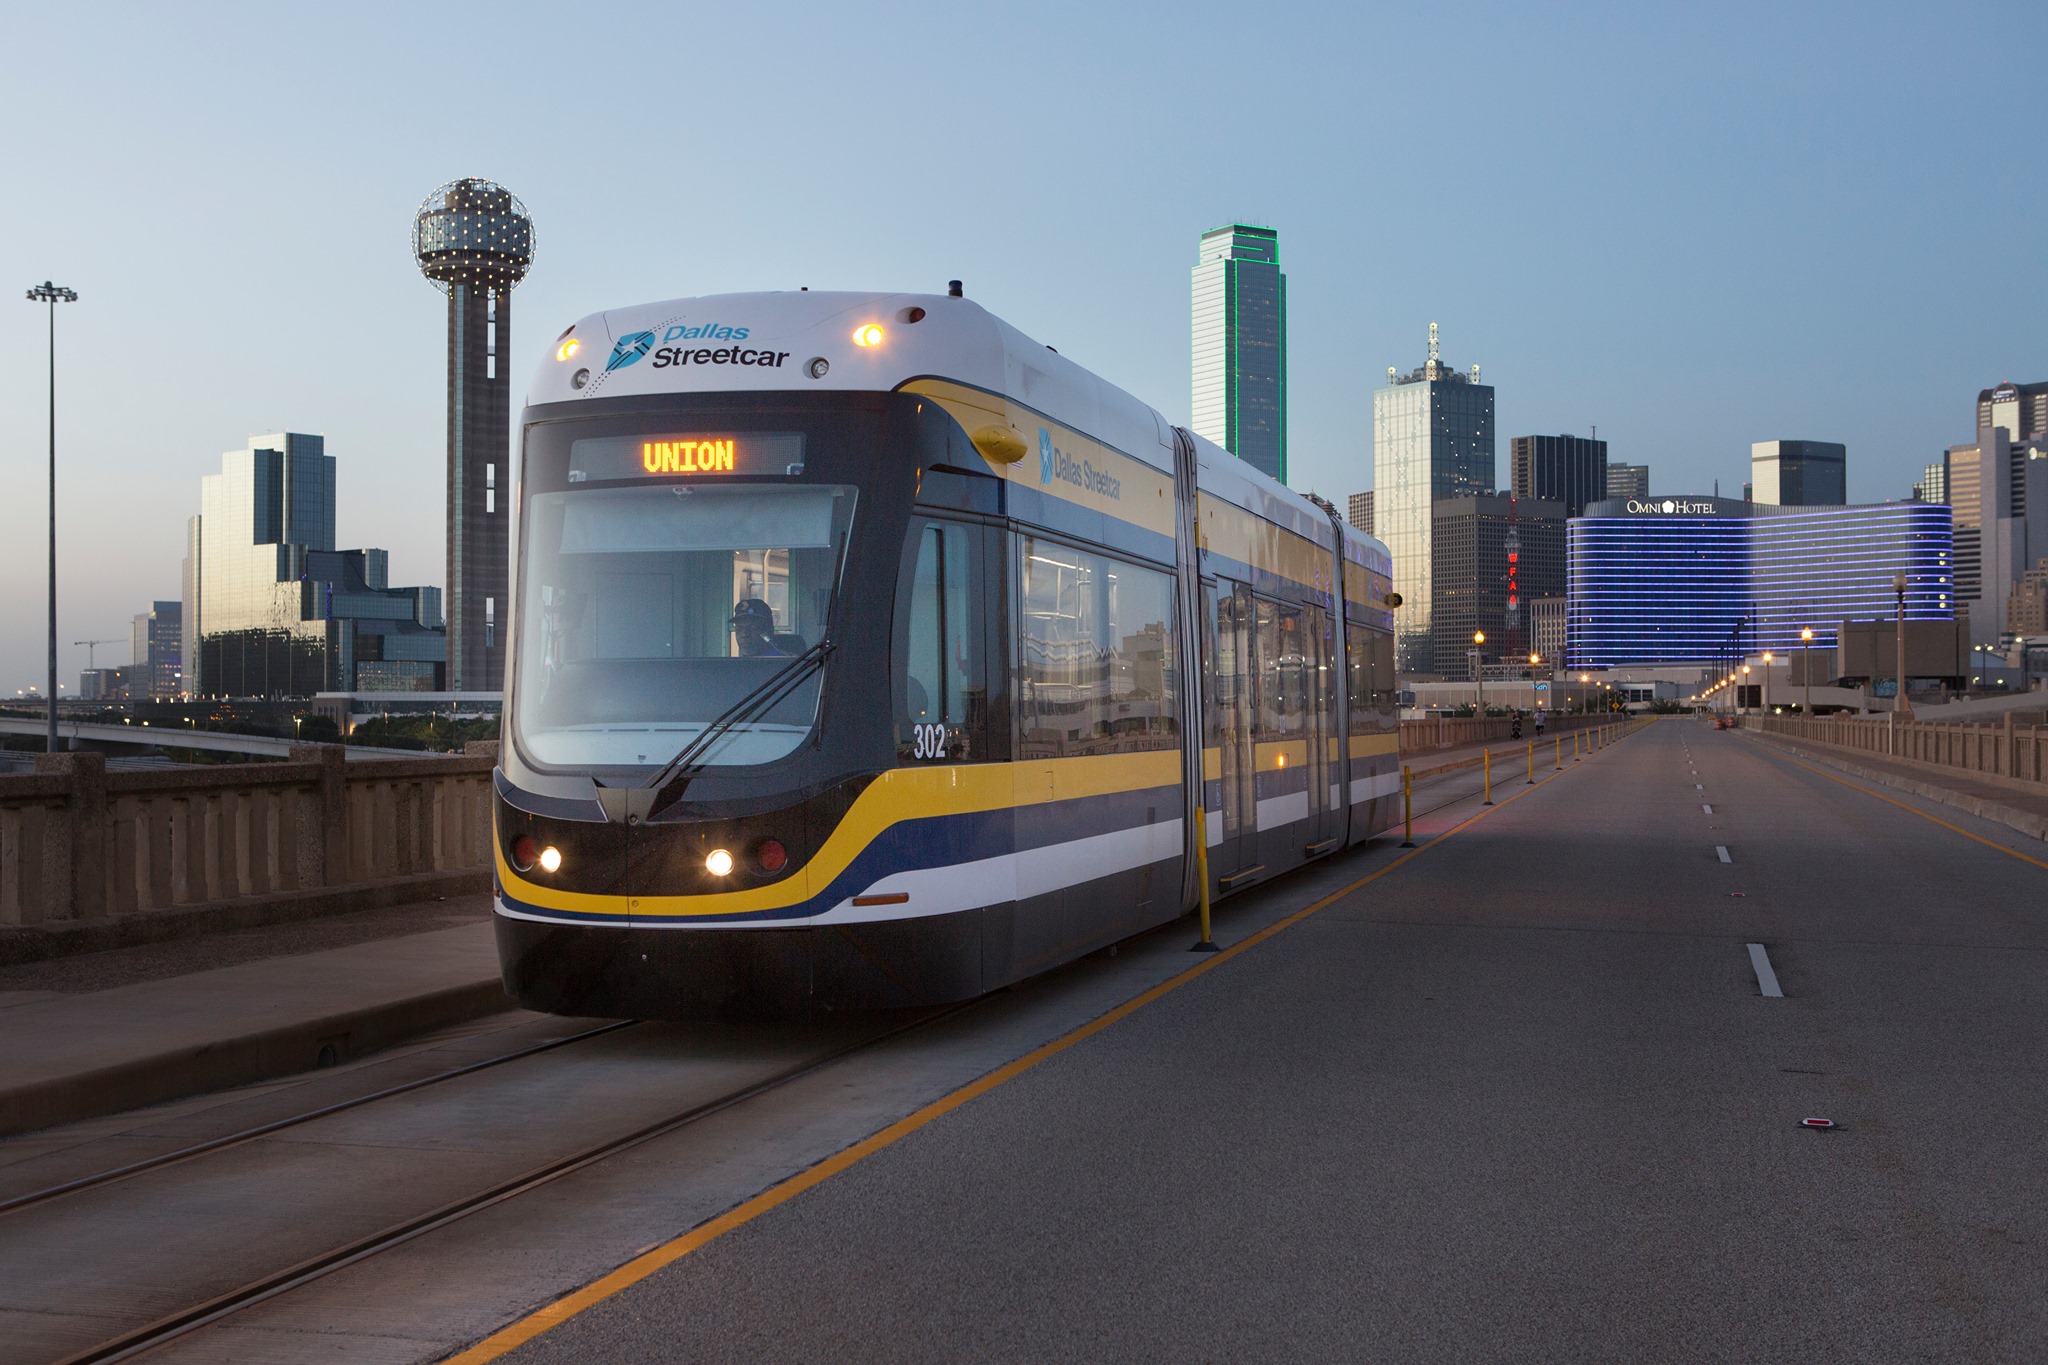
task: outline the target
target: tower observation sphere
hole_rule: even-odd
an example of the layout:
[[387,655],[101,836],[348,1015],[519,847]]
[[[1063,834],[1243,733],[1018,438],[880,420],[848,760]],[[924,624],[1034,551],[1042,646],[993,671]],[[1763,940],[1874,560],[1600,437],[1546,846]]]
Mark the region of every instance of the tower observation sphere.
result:
[[509,359],[512,290],[530,270],[535,250],[535,227],[523,204],[504,187],[483,178],[465,177],[439,187],[423,201],[412,223],[411,244],[416,265],[448,300],[448,356],[446,578],[447,634],[446,687],[456,691],[496,691],[503,687],[504,633],[500,612],[509,606],[510,421]]
[[445,293],[453,283],[507,290],[523,280],[532,263],[535,249],[534,225],[522,202],[502,186],[481,178],[467,177],[440,186],[422,202],[413,222],[413,255],[422,273]]

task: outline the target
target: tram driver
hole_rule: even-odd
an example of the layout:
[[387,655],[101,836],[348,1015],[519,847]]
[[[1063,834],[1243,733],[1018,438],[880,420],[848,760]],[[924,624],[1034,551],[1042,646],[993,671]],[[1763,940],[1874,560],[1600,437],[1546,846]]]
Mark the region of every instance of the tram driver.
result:
[[777,639],[772,608],[764,600],[757,598],[744,598],[736,603],[730,623],[740,657],[791,657]]

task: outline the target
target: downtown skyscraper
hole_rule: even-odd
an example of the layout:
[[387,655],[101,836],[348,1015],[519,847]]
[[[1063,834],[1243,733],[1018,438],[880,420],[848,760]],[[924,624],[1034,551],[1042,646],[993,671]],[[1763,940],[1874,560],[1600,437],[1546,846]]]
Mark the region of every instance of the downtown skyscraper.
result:
[[1286,356],[1286,279],[1279,267],[1276,231],[1234,223],[1202,234],[1193,275],[1193,430],[1284,484],[1287,478]]
[[1464,375],[1441,363],[1436,322],[1431,322],[1426,363],[1405,375],[1389,366],[1387,383],[1373,397],[1374,516],[1376,533],[1393,554],[1395,591],[1403,601],[1395,613],[1397,669],[1406,674],[1439,672],[1432,636],[1434,504],[1442,500],[1492,494],[1496,487],[1495,407],[1493,387],[1482,384],[1478,365]]

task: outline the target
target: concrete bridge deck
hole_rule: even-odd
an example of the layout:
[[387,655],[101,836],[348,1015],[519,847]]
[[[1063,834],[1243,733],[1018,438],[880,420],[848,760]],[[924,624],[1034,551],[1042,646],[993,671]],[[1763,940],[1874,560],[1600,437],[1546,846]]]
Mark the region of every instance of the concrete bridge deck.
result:
[[[1219,906],[1220,955],[1190,957],[1183,924],[1146,936],[600,1163],[240,1312],[159,1352],[165,1360],[1161,1359],[1726,1360],[1817,1350],[1856,1360],[2038,1359],[2048,1350],[2038,1286],[2048,1272],[2048,1210],[2037,1197],[2048,1106],[2048,851],[2017,831],[1694,722],[1669,719],[1478,806],[1480,773],[1468,766],[1432,779],[1413,852],[1387,839]],[[403,1110],[365,1110],[243,1149],[230,1168],[137,1181],[1,1229],[0,1359],[50,1359],[117,1318],[157,1313],[174,1286],[226,1253],[290,1264],[360,1206],[646,1114],[781,1068],[816,1042],[646,1027],[437,1090]],[[0,1201],[43,1179],[299,1105],[286,1085],[0,1143]],[[323,1096],[426,1061],[422,1053],[305,1083]]]

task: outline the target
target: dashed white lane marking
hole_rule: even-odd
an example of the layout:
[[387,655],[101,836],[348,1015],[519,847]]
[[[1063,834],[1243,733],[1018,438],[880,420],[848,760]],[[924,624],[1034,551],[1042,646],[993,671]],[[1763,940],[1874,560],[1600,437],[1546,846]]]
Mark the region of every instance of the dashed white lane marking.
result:
[[1784,998],[1764,944],[1751,943],[1746,946],[1759,985],[1761,996],[1768,998]]
[[1702,808],[1703,812],[1708,815],[1713,815],[1713,810],[1712,805],[1703,803]]
[[1719,861],[1726,864],[1732,863],[1732,858],[1726,846],[1716,846],[1716,851]]
[[1704,789],[1703,784],[1696,784],[1696,791],[1703,791]]

